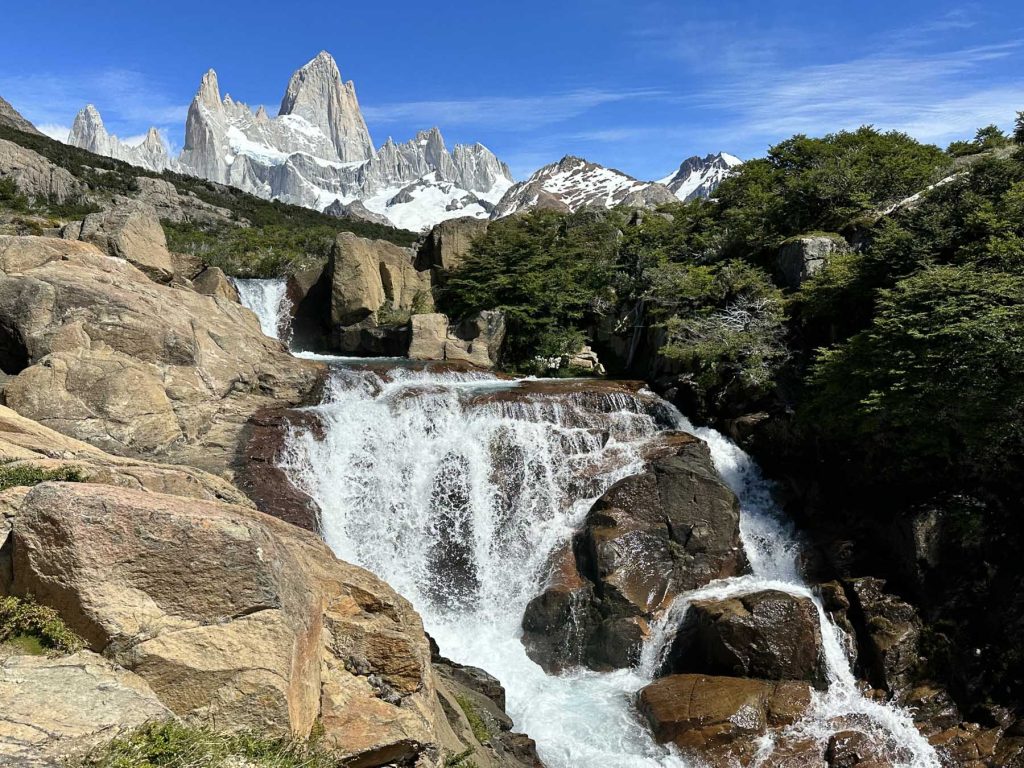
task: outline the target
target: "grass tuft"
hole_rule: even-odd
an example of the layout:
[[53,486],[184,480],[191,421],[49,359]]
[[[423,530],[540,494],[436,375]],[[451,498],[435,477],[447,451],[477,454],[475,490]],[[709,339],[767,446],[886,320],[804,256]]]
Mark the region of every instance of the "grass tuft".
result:
[[315,739],[271,738],[250,733],[220,733],[208,728],[171,721],[149,723],[122,735],[73,764],[72,768],[237,768],[240,764],[252,768],[342,768],[343,757],[320,746]]
[[23,653],[41,655],[45,653],[70,654],[76,652],[84,647],[84,642],[80,637],[67,627],[56,611],[49,607],[40,605],[31,600],[9,596],[0,598],[0,645],[8,645]]

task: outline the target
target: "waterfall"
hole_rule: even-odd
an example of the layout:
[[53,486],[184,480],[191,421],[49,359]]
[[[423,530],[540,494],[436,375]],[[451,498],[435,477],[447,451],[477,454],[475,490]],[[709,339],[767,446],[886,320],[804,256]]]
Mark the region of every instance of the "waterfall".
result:
[[[815,695],[810,713],[791,730],[818,740],[846,727],[866,730],[886,741],[899,764],[916,768],[938,767],[933,751],[903,712],[861,697],[843,650],[842,639],[799,574],[797,537],[773,504],[771,490],[749,457],[717,432],[694,429],[670,406],[649,393],[583,391],[564,384],[538,387],[542,382],[501,380],[485,374],[431,373],[396,367],[384,372],[336,368],[327,398],[317,409],[325,428],[322,440],[300,430],[290,435],[283,465],[292,480],[321,505],[323,536],[338,556],[372,570],[413,603],[444,653],[458,662],[481,666],[506,685],[508,710],[518,727],[536,740],[542,758],[549,767],[674,768],[688,765],[675,751],[656,744],[632,707],[633,694],[647,684],[690,599],[727,597],[772,588],[814,599],[820,615],[830,682],[828,690]],[[639,668],[603,674],[582,670],[549,677],[527,656],[519,639],[524,607],[544,586],[551,555],[569,541],[595,499],[616,481],[643,469],[643,447],[667,427],[695,432],[709,443],[716,468],[741,499],[741,533],[753,573],[713,583],[679,599],[654,626]],[[766,739],[761,752],[768,754],[773,746]]]
[[232,281],[238,291],[242,304],[257,315],[262,331],[266,336],[287,342],[290,334],[291,314],[291,303],[287,297],[287,282],[285,278],[265,279],[251,279],[233,278]]

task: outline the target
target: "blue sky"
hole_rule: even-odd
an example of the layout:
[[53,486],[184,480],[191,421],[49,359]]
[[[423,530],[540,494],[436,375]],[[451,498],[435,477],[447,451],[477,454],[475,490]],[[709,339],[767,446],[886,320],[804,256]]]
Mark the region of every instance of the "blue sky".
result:
[[510,163],[517,178],[570,152],[647,179],[665,175],[686,156],[724,150],[748,159],[762,154],[770,144],[798,132],[815,135],[868,123],[901,130],[942,145],[993,121],[1009,129],[1016,110],[1024,109],[1024,4],[1018,0],[983,2],[771,2],[651,0],[519,0],[512,2],[262,2],[71,2],[39,0],[33,3],[4,3],[4,44],[0,52],[0,93],[32,120],[52,131],[68,125],[84,103],[95,102],[110,130],[123,137],[139,136],[150,124],[158,126],[173,145],[180,148],[186,109],[206,68],[217,69],[222,91],[252,105],[265,104],[274,115],[291,72],[324,48],[334,55],[345,79],[353,79],[375,142],[408,139],[418,130],[438,124],[449,143],[481,141]]

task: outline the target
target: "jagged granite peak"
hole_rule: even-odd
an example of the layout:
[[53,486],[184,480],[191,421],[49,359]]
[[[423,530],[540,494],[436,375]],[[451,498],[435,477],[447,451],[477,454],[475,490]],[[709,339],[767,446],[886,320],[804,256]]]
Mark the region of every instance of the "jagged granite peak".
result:
[[[228,94],[223,97],[215,70],[205,72],[187,113],[184,146],[175,169],[265,197],[321,210],[338,201],[342,208],[358,200],[372,214],[384,216],[396,226],[419,230],[456,216],[488,217],[495,204],[513,182],[508,167],[481,144],[458,145],[450,152],[438,127],[419,132],[412,140],[400,144],[391,139],[375,152],[351,83],[344,83],[334,59],[324,51],[293,74],[290,80],[278,116],[271,117],[262,105],[255,110]],[[93,151],[110,154],[111,148],[91,141]]]
[[370,158],[374,150],[368,129],[359,107],[353,81],[343,82],[335,60],[329,53],[323,51],[294,73],[290,80],[279,110],[279,115],[298,115],[319,129],[332,140],[340,162],[360,162]]
[[28,120],[17,111],[11,104],[0,96],[0,124],[18,130],[40,136],[45,135],[40,131]]
[[71,145],[82,148],[94,153],[115,158],[150,170],[161,171],[172,166],[166,145],[156,128],[151,127],[140,144],[134,145],[123,142],[116,136],[108,133],[98,110],[93,104],[87,104],[76,116],[67,142]]
[[661,180],[680,200],[687,201],[700,198],[706,199],[711,197],[723,179],[732,173],[734,168],[742,164],[743,160],[724,152],[709,154],[703,157],[693,156],[684,160],[677,171]]
[[499,218],[536,207],[552,208],[565,211],[574,211],[587,207],[612,208],[620,205],[649,208],[676,200],[673,193],[661,183],[641,181],[620,171],[608,168],[568,154],[558,162],[542,167],[527,180],[512,186],[498,202],[491,218]]

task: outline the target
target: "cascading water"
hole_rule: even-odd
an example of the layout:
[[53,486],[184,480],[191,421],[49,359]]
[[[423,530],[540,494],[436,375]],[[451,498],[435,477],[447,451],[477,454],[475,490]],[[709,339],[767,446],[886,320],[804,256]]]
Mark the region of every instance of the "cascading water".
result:
[[[820,740],[842,728],[857,728],[883,739],[898,763],[916,768],[939,766],[933,752],[904,713],[861,697],[844,652],[841,636],[799,576],[797,543],[793,531],[780,519],[767,484],[747,456],[717,432],[693,429],[675,410],[652,395],[617,392],[533,393],[533,383],[505,381],[483,374],[431,373],[395,367],[385,372],[339,368],[325,404],[317,408],[325,427],[323,440],[301,431],[290,436],[284,467],[293,481],[320,503],[324,538],[339,556],[374,571],[413,602],[445,654],[459,662],[483,667],[500,678],[507,690],[508,710],[518,727],[535,739],[544,762],[552,768],[595,766],[630,768],[687,766],[684,758],[656,744],[631,707],[634,693],[649,682],[664,648],[690,600],[732,596],[772,588],[815,599],[821,619],[830,686],[815,698],[810,713],[792,728],[793,735]],[[644,446],[666,428],[683,428],[708,441],[717,468],[742,501],[741,532],[753,573],[717,582],[680,598],[655,627],[638,668],[605,674],[581,670],[550,677],[528,658],[520,641],[520,623],[526,604],[543,586],[552,553],[568,541],[594,500],[618,479],[642,470]],[[760,746],[765,757],[773,747],[767,738]]]
[[287,297],[287,283],[284,278],[268,279],[250,279],[234,278],[233,282],[238,292],[243,306],[253,311],[258,317],[262,331],[266,336],[287,342],[290,331],[291,313],[291,304]]

